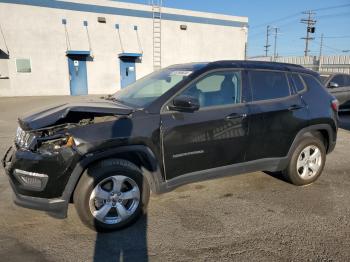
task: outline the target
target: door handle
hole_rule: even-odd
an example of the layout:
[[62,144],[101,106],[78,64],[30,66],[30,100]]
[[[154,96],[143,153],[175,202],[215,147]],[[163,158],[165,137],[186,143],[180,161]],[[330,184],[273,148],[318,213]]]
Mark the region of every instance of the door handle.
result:
[[290,111],[292,111],[304,108],[306,106],[295,104],[293,105],[292,105],[287,109]]
[[234,114],[231,114],[227,116],[226,117],[227,120],[242,119],[243,119],[247,117],[247,114],[243,113],[245,114],[232,113]]

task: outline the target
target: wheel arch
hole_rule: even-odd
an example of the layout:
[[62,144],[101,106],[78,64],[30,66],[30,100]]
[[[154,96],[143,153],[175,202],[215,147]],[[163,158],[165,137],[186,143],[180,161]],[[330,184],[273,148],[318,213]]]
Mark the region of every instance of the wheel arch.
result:
[[159,165],[156,157],[152,150],[148,147],[143,145],[132,145],[128,146],[124,146],[113,149],[108,150],[101,152],[91,153],[87,154],[85,158],[82,161],[78,162],[71,175],[67,183],[65,190],[63,194],[63,198],[72,203],[72,198],[74,194],[76,188],[82,175],[87,169],[101,161],[111,159],[121,159],[126,160],[136,165],[141,170],[142,174],[147,180],[149,184],[150,188],[152,192],[157,193],[161,191],[160,187],[162,186],[163,179]]
[[335,146],[336,134],[330,124],[315,124],[317,125],[312,125],[304,128],[299,131],[296,136],[289,150],[288,155],[289,159],[297,146],[301,138],[307,135],[315,136],[316,137],[320,139],[321,139],[325,146],[327,154],[328,153],[329,153],[333,150]]

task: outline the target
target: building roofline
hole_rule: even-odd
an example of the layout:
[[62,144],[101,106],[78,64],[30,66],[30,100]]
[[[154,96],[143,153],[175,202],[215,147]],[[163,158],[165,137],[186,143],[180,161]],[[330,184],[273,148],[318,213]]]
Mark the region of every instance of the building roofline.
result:
[[[114,5],[106,5],[87,3],[72,0],[71,2],[65,1],[49,0],[51,1],[43,0],[0,0],[0,3],[23,5],[64,10],[85,12],[107,14],[136,17],[153,19],[153,14],[151,8],[147,9],[145,4],[143,8],[133,8],[133,5],[129,5],[124,3],[116,7],[116,2],[111,1]],[[244,17],[238,17],[193,11],[187,11],[190,15],[183,14],[184,10],[168,8],[163,8],[162,19],[164,20],[188,22],[235,27],[248,27],[248,18]]]

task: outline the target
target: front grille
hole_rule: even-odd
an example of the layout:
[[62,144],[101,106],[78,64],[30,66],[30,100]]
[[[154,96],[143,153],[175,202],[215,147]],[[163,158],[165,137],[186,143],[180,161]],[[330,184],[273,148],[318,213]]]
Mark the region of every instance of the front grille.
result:
[[31,144],[32,144],[35,139],[35,135],[25,131],[20,127],[18,127],[17,130],[16,134],[15,143],[18,147],[25,148],[29,148]]

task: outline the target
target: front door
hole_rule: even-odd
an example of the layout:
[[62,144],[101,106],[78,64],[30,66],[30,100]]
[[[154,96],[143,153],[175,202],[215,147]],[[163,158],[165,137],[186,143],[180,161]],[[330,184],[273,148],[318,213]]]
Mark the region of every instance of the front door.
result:
[[196,97],[200,102],[200,107],[199,111],[193,112],[184,112],[166,111],[161,114],[162,128],[163,150],[166,179],[169,180],[188,173],[239,163],[244,161],[247,141],[248,127],[246,119],[247,113],[247,108],[241,99],[241,93],[242,79],[240,71],[221,71],[208,74],[189,86],[181,95],[185,95]]
[[126,61],[121,59],[120,62],[120,72],[121,84],[121,88],[124,88],[133,83],[136,81],[136,72],[135,61]]
[[87,95],[88,93],[87,78],[86,59],[85,57],[77,56],[72,56],[68,57],[69,72],[70,80],[70,91],[71,95],[75,96],[82,95]]

